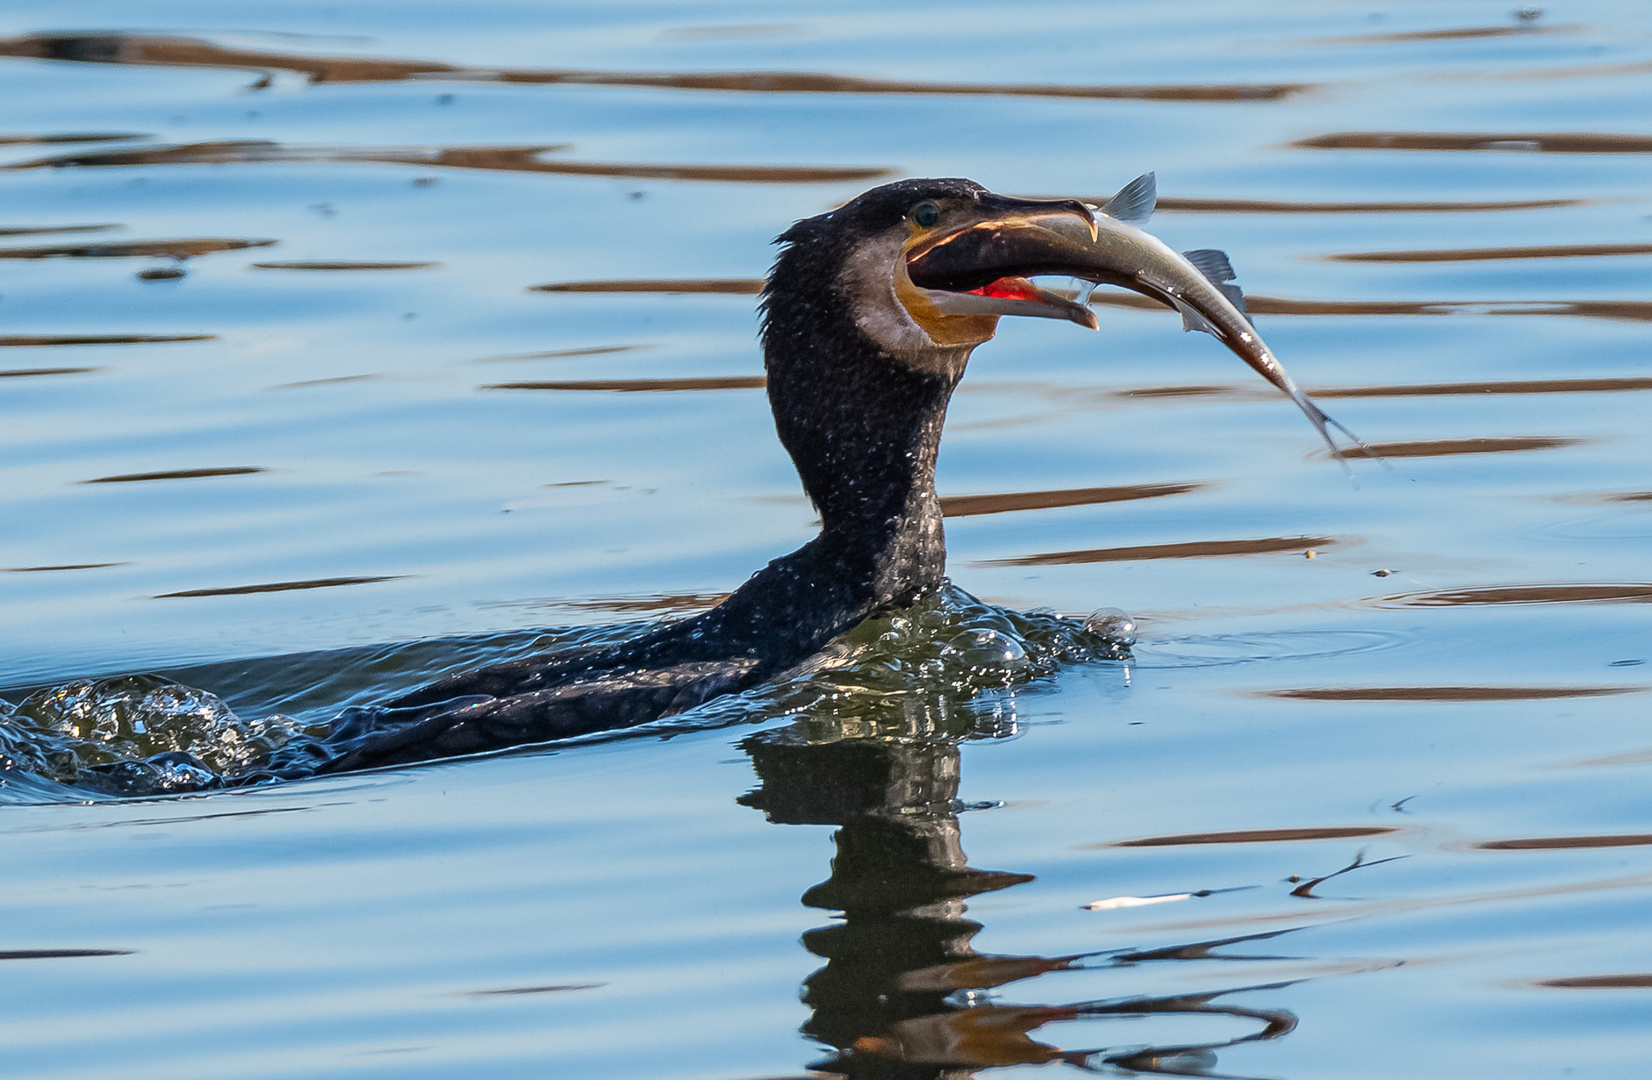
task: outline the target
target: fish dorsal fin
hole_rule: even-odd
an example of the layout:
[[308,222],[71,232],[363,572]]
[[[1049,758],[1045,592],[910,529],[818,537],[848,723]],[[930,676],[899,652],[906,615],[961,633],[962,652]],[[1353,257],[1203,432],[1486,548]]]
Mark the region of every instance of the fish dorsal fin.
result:
[[1243,292],[1237,284],[1233,284],[1235,273],[1225,253],[1215,249],[1200,249],[1183,253],[1183,257],[1208,280],[1249,320]]
[[1151,217],[1156,205],[1156,184],[1155,173],[1149,172],[1138,177],[1122,188],[1101,207],[1102,212],[1115,220],[1134,225],[1145,223]]
[[1212,283],[1218,284],[1233,281],[1236,275],[1224,251],[1214,249],[1200,249],[1183,252],[1183,256]]

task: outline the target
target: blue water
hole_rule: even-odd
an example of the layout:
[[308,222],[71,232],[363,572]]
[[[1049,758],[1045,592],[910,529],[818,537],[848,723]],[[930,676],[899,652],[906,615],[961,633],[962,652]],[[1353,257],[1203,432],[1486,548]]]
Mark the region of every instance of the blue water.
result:
[[[601,5],[9,4],[0,23],[0,700],[98,677],[150,671],[218,696],[240,717],[314,720],[488,658],[640,628],[705,606],[814,531],[760,389],[672,390],[673,380],[759,376],[753,297],[682,284],[763,276],[775,234],[887,177],[962,174],[1010,194],[1101,198],[1151,168],[1163,199],[1150,228],[1177,248],[1225,248],[1272,348],[1331,412],[1388,456],[1342,475],[1292,405],[1170,314],[1097,304],[1102,331],[1013,319],[976,356],[951,410],[939,468],[941,494],[1006,497],[947,523],[953,581],[992,604],[1078,615],[1115,605],[1141,624],[1131,659],[1071,660],[1054,673],[957,686],[946,671],[856,669],[697,711],[669,730],[380,773],[162,800],[93,800],[14,771],[1,774],[0,1075],[151,1076],[1007,1077],[1081,1067],[1112,1074],[1630,1078],[1652,1057],[1649,778],[1649,253],[1591,254],[1600,245],[1651,246],[1652,24],[1640,3],[1571,2],[1519,21],[1505,5],[1289,4]],[[1186,486],[1158,497],[1051,506],[1028,493],[1136,485]],[[821,73],[810,89],[706,89],[707,75]],[[149,242],[162,254],[6,258],[8,250]],[[496,390],[503,382],[625,380],[639,389]],[[297,269],[292,264],[425,263],[398,269]]]

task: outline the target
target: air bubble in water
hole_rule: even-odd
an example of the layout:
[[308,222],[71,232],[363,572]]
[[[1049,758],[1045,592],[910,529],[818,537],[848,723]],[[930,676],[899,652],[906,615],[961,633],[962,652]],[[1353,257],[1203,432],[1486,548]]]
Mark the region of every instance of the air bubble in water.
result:
[[1137,625],[1132,617],[1121,609],[1112,607],[1096,609],[1085,621],[1084,626],[1085,630],[1105,638],[1109,641],[1122,645],[1132,644],[1136,641]]
[[958,643],[958,649],[965,662],[974,668],[1015,668],[1025,663],[1027,654],[1024,646],[1012,637],[993,629],[976,628],[969,631]]

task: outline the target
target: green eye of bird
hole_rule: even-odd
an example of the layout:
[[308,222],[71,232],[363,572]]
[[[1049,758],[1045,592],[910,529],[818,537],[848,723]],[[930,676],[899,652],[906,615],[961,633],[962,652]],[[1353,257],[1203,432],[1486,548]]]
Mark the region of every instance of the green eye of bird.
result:
[[912,218],[918,226],[926,228],[932,227],[937,224],[940,216],[940,209],[935,203],[926,201],[917,205],[912,212]]

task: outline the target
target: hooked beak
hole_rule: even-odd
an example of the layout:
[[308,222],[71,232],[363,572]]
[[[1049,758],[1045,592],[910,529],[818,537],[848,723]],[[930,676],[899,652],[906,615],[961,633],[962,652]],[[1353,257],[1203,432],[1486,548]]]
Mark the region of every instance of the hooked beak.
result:
[[1092,251],[1098,236],[1096,219],[1090,209],[1078,201],[1030,201],[988,194],[981,200],[982,219],[918,244],[906,253],[906,271],[911,284],[924,291],[924,299],[943,315],[1015,315],[1068,320],[1095,330],[1099,327],[1094,313],[1086,306],[1035,285],[1029,278],[1039,274],[1059,274],[1093,279],[1094,269],[1081,271],[1086,251]]

